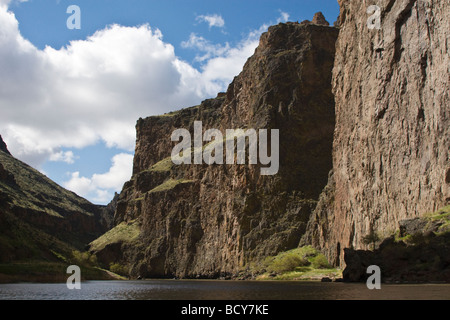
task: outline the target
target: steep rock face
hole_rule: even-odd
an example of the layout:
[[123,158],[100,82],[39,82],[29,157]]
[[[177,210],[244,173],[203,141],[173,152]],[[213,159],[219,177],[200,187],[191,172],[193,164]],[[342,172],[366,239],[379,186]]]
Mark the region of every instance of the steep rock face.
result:
[[[271,27],[262,37],[255,53],[247,62],[241,74],[235,78],[226,92],[197,106],[161,116],[139,120],[136,127],[137,139],[133,178],[125,184],[118,201],[115,217],[116,228],[91,244],[91,249],[105,265],[112,262],[128,265],[132,276],[216,277],[222,274],[235,274],[250,261],[285,250],[295,248],[306,229],[306,225],[331,168],[331,150],[334,127],[334,100],[331,91],[331,73],[338,30],[332,27],[288,23]],[[174,143],[169,140],[174,129],[185,128],[193,134],[193,121],[202,121],[204,130],[214,128],[224,133],[227,128],[280,129],[280,166],[278,174],[273,176],[261,176],[260,165],[173,165],[170,156]]]
[[[336,100],[336,127],[333,150],[333,175],[310,224],[306,241],[326,250],[332,262],[344,265],[343,248],[365,248],[361,239],[373,230],[383,235],[393,234],[400,220],[413,218],[425,213],[435,211],[450,201],[450,162],[449,158],[450,140],[450,56],[449,52],[450,6],[448,1],[387,0],[368,2],[354,0],[350,1],[339,1],[341,8],[339,23],[340,29],[333,75],[333,89]],[[381,29],[369,29],[367,22],[371,14],[366,13],[370,4],[376,4],[380,7]]]

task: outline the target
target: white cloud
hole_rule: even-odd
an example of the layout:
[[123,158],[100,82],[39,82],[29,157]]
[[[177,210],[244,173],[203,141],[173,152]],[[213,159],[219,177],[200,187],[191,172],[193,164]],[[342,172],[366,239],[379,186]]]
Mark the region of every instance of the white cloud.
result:
[[60,148],[81,148],[103,141],[108,145],[130,151],[134,149],[135,135],[135,123],[138,118],[158,114],[193,105],[224,90],[231,81],[241,70],[247,58],[252,54],[257,42],[246,39],[235,47],[228,45],[214,45],[203,38],[194,35],[185,43],[201,53],[200,60],[205,63],[201,71],[176,57],[173,46],[163,41],[161,32],[146,25],[136,27],[110,26],[97,32],[85,40],[72,41],[69,45],[58,50],[50,47],[40,51],[20,34],[15,16],[5,8],[0,8],[0,103],[2,107],[0,126],[13,154],[33,166],[38,167]]
[[105,204],[113,198],[114,192],[120,192],[125,182],[130,179],[132,173],[133,155],[122,153],[114,156],[112,160],[112,165],[108,172],[101,174],[94,174],[90,177],[81,177],[79,172],[74,172],[70,174],[70,180],[63,183],[64,187],[74,192],[83,197],[88,198],[97,203]]
[[119,192],[125,182],[130,179],[132,173],[133,161],[133,155],[129,154],[121,153],[122,154],[115,155],[112,160],[112,166],[108,172],[103,174],[94,174],[92,177],[92,181],[95,186],[99,188],[105,189],[112,188]]
[[80,177],[80,173],[78,172],[73,172],[71,175],[71,179],[63,184],[64,187],[76,193],[80,196],[85,197],[89,195],[92,191],[93,190],[92,183],[91,179],[84,177]]
[[280,10],[280,16],[277,20],[277,23],[283,22],[284,23],[288,21],[290,17],[291,16],[287,13]]
[[225,87],[233,77],[239,74],[248,58],[253,54],[260,40],[250,37],[240,43],[237,47],[229,48],[221,55],[208,60],[202,68],[202,74],[204,81],[214,83],[220,84],[221,87]]
[[202,22],[207,22],[210,28],[213,27],[223,28],[225,26],[225,22],[221,15],[215,14],[211,14],[213,15],[203,15],[197,16],[196,20]]
[[[184,45],[198,51],[199,69],[177,57],[173,46],[165,42],[160,31],[147,25],[128,27],[113,25],[98,31],[85,40],[73,41],[64,48],[58,49],[47,47],[42,51],[21,36],[15,15],[6,8],[10,1],[0,0],[0,133],[7,143],[11,154],[38,169],[47,161],[63,161],[70,164],[75,160],[74,152],[60,150],[90,146],[102,141],[108,146],[130,151],[134,150],[136,120],[140,117],[146,117],[194,105],[225,90],[257,46],[260,34],[267,29],[268,24],[252,32],[237,45],[215,44],[200,36],[193,34]],[[131,165],[131,156],[125,158],[119,157],[108,173],[84,177],[74,171],[65,186],[81,195],[90,194],[90,201],[98,201],[112,195],[112,190],[122,184],[125,178],[118,170],[125,167],[125,160]],[[221,26],[220,19],[209,21],[216,26]]]
[[6,7],[10,5],[10,3],[19,2],[17,3],[28,2],[28,0],[0,0],[0,6],[4,6]]
[[73,41],[67,47],[57,50],[50,47],[40,50],[21,36],[15,16],[0,6],[0,104],[2,108],[0,126],[13,154],[36,167],[61,147],[72,148],[81,148],[103,140],[109,146],[115,146],[130,151],[134,149],[135,133],[134,127],[137,119],[196,104],[205,98],[215,94],[196,80],[186,87],[181,81],[185,76],[182,72],[190,72],[200,79],[202,74],[193,72],[189,67],[179,68],[182,63],[175,55],[173,46],[163,42],[161,32],[146,25],[135,27],[125,27],[114,25],[99,31],[84,41]]
[[49,161],[56,162],[64,162],[68,164],[73,164],[76,157],[75,157],[73,152],[72,151],[68,151],[64,152],[63,151],[59,151],[50,155],[49,160]]
[[230,50],[230,46],[227,42],[225,45],[217,44],[213,44],[205,38],[194,33],[191,33],[189,40],[181,42],[181,46],[184,48],[188,48],[195,49],[203,53],[202,55],[197,55],[195,59],[196,61],[201,62],[210,59],[214,57],[222,56]]
[[269,24],[264,24],[258,29],[252,31],[236,45],[232,46],[227,43],[223,44],[214,44],[202,37],[195,34],[191,34],[189,39],[181,44],[185,48],[191,48],[196,50],[200,53],[196,56],[195,60],[203,63],[201,67],[201,81],[214,92],[223,91],[228,85],[232,79],[242,71],[242,67],[250,56],[253,55],[255,50],[258,45],[261,34],[268,30]]

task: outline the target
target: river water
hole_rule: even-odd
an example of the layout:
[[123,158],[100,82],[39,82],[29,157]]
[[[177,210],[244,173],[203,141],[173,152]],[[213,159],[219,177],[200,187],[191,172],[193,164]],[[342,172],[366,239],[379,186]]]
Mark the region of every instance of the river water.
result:
[[224,281],[202,280],[144,280],[140,281],[93,281],[81,282],[81,290],[69,290],[65,284],[31,284],[27,283],[11,284],[0,284],[0,300],[401,300],[450,300],[450,284],[382,284],[381,290],[369,290],[364,283],[331,283],[292,281]]

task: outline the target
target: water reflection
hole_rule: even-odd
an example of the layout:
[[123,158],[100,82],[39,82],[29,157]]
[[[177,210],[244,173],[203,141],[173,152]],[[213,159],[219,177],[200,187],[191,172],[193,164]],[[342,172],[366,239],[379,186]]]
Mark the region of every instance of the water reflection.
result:
[[65,284],[6,284],[0,285],[0,300],[12,300],[16,299],[23,300],[356,300],[392,300],[396,299],[419,300],[436,300],[441,299],[450,300],[450,285],[427,284],[413,285],[382,285],[382,290],[368,290],[364,284],[304,282],[254,281],[163,280],[150,280],[146,281],[94,281],[82,282],[82,290],[68,290]]

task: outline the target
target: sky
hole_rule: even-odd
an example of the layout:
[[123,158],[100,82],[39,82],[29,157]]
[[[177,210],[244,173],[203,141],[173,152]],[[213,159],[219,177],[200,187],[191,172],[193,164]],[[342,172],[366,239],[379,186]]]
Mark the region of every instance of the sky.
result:
[[[96,204],[107,204],[131,176],[135,141],[135,123],[139,119],[193,106],[224,91],[257,47],[260,35],[271,25],[281,22],[311,20],[315,12],[321,11],[331,24],[337,19],[339,8],[336,0],[165,0],[0,0],[0,133],[14,156],[40,171],[59,184]],[[74,4],[80,11],[68,10]]]

